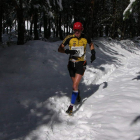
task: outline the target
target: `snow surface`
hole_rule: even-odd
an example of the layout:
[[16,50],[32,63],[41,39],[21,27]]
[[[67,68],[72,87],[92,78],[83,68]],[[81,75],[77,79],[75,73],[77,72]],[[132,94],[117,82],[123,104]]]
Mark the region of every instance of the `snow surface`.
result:
[[76,104],[74,108],[74,112],[73,116],[68,116],[65,112],[69,105],[72,89],[72,83],[67,70],[68,55],[56,52],[61,42],[62,41],[54,42],[32,41],[28,42],[24,45],[19,46],[15,45],[5,48],[0,48],[0,126],[0,140],[140,140],[140,62],[140,46],[136,46],[132,41],[128,40],[117,41],[105,38],[101,38],[92,41],[95,42],[97,59],[91,64],[90,61],[90,51],[88,46],[87,49],[87,59],[88,65],[84,76],[81,82],[80,86],[82,101],[80,104]]

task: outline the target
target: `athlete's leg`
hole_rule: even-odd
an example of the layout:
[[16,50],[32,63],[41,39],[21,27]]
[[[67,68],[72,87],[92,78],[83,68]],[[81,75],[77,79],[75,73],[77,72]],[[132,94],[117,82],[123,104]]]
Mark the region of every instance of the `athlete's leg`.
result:
[[75,77],[71,77],[73,83],[74,83]]
[[75,76],[76,77],[72,77],[73,85],[74,86],[72,86],[74,91],[78,91],[78,87],[80,82],[82,78],[82,75],[76,73]]
[[[69,70],[72,81],[73,84],[72,85],[73,90],[71,98],[71,104],[66,112],[70,114],[71,114],[73,109],[73,104],[74,106],[76,99],[79,103],[80,101],[80,96],[78,94],[79,94],[78,87],[83,75],[84,71],[82,73],[80,69],[80,74],[76,73],[75,69],[74,71],[70,71],[70,68]],[[77,100],[78,96],[79,96],[79,100]],[[78,70],[77,72],[79,72]]]
[[78,96],[78,87],[80,82],[82,78],[82,75],[78,74],[75,74],[75,78],[72,78],[73,82],[73,90],[71,100],[71,105],[73,106],[74,105],[76,100]]

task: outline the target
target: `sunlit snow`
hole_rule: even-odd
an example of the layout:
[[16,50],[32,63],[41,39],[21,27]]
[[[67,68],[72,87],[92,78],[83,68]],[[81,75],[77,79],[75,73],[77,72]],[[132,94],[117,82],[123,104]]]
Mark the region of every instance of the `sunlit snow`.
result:
[[60,53],[57,51],[61,41],[54,42],[34,41],[30,41],[23,45],[18,46],[16,45],[11,45],[10,47],[0,48],[0,140],[139,140],[140,138],[140,60],[140,47],[138,43],[136,44],[130,40],[125,40],[119,41],[106,38],[99,38],[92,41],[94,42],[96,51],[96,59],[91,65],[90,60],[91,53],[87,45],[87,68],[80,85],[81,94],[82,100],[80,104],[76,103],[74,110],[73,116],[68,116],[65,112],[70,103],[72,88],[72,83],[67,70],[68,55]]

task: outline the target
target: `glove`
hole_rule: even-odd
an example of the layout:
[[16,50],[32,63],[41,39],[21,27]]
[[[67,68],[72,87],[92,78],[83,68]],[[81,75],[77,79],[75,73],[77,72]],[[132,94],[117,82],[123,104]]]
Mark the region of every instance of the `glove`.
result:
[[65,52],[66,54],[70,54],[73,55],[79,52],[76,50],[72,50],[66,49]]
[[91,58],[90,56],[91,60],[91,64],[96,58],[95,54],[96,54],[95,50],[93,50],[95,49],[91,50]]

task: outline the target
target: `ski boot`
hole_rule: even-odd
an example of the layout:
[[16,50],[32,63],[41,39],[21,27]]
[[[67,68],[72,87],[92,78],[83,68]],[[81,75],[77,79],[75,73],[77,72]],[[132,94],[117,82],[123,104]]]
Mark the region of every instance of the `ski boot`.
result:
[[79,103],[81,100],[80,94],[80,90],[78,90],[78,95],[76,101]]
[[66,112],[67,114],[72,115],[73,111],[73,106],[70,105],[67,111]]

